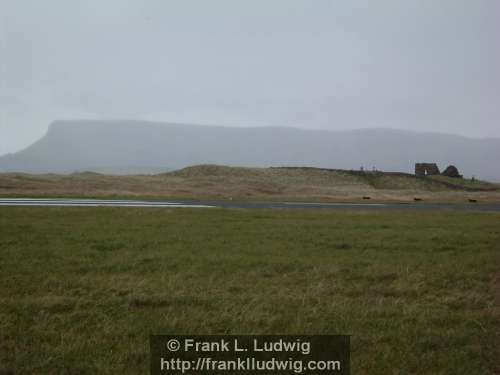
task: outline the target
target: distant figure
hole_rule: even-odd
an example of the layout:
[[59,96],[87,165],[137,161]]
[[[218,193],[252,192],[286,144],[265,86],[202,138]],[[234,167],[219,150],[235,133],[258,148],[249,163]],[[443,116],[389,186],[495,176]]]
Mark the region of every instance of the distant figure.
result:
[[445,176],[453,178],[460,178],[463,176],[461,175],[460,175],[458,170],[455,166],[451,165],[450,164],[442,173],[442,175]]
[[439,169],[436,163],[416,163],[415,166],[415,176],[439,175],[440,173]]

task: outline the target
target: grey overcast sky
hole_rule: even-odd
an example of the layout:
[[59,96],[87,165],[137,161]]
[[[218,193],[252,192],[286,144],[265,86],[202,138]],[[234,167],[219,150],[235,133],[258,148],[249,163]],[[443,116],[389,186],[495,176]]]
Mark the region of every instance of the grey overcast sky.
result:
[[49,123],[56,119],[143,119],[241,126],[280,125],[306,128],[341,129],[381,127],[454,133],[479,137],[500,137],[500,0],[380,0],[374,1],[338,0],[133,0],[0,0],[0,154],[19,150],[43,135]]

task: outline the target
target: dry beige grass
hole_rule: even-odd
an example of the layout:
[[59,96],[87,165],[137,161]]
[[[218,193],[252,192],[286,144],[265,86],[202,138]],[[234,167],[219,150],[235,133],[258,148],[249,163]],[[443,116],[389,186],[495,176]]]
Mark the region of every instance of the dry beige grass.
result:
[[378,174],[328,170],[309,168],[239,168],[207,165],[186,168],[182,170],[160,175],[146,176],[114,176],[86,173],[71,175],[46,175],[0,174],[0,196],[7,197],[27,196],[32,197],[105,197],[169,199],[224,199],[247,200],[297,200],[320,201],[361,201],[365,195],[371,197],[371,201],[396,202],[408,202],[417,197],[429,202],[465,202],[469,199],[475,199],[479,202],[500,202],[500,186],[484,182],[445,178],[447,177],[418,178],[414,176],[401,174]]

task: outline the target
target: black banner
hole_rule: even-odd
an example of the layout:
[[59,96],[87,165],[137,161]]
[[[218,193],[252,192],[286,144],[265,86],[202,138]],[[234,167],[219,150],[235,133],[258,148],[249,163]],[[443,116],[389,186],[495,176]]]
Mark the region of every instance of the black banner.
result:
[[172,374],[310,374],[327,374],[350,375],[350,336],[332,335],[298,336],[276,335],[234,336],[210,335],[206,336],[192,335],[155,335],[150,337],[151,361],[151,375]]

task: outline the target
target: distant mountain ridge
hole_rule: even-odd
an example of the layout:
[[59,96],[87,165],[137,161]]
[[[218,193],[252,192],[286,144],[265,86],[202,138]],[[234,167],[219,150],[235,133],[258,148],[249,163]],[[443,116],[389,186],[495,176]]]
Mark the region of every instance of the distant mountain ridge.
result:
[[346,131],[312,130],[282,127],[263,127],[247,128],[136,121],[117,121],[78,120],[78,121],[54,121],[45,136],[24,150],[0,157],[0,172],[57,173],[67,173],[90,170],[125,171],[130,174],[141,170],[158,171],[175,169],[198,164],[214,164],[261,167],[274,166],[306,166],[345,169],[375,168],[388,171],[413,172],[414,162],[435,162],[443,169],[450,164],[456,165],[465,176],[473,176],[500,182],[500,139],[479,139],[436,133],[423,133],[385,129],[362,129]]

